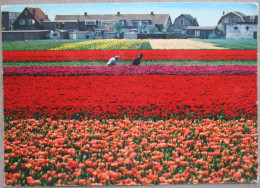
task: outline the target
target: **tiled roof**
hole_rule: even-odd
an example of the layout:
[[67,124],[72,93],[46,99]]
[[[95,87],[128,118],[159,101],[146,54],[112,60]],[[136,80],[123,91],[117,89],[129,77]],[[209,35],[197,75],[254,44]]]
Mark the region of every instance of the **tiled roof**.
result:
[[121,20],[125,20],[127,23],[127,25],[131,25],[131,21],[134,20],[151,20],[153,24],[161,24],[166,25],[168,20],[170,16],[169,14],[118,14],[120,15],[114,14],[108,14],[106,15],[85,15],[87,16],[81,15],[56,15],[55,20],[55,21],[60,20],[77,20],[79,19],[80,21],[93,20],[108,20],[106,21],[112,20],[110,21],[114,20],[118,21]]
[[35,14],[34,16],[36,20],[40,23],[42,23],[44,19],[48,19],[46,20],[50,21],[47,16],[48,15],[44,15],[46,14],[39,8],[34,8],[26,7],[27,11],[31,13],[33,16],[35,10]]

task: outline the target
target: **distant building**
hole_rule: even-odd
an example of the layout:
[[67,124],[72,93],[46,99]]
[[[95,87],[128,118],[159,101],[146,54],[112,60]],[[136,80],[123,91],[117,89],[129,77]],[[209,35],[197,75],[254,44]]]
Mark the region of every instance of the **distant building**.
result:
[[218,26],[190,26],[186,28],[186,37],[191,38],[197,38],[206,39],[210,38],[210,35],[215,34],[216,38],[219,34],[219,31],[217,27]]
[[79,25],[76,29],[83,31],[93,31],[96,29],[103,29],[107,32],[112,32],[114,27],[115,22],[120,22],[122,26],[122,28],[129,29],[139,29],[143,31],[145,31],[145,29],[148,25],[152,25],[156,27],[160,31],[161,31],[166,27],[172,25],[171,18],[169,14],[154,14],[152,11],[151,14],[122,14],[118,11],[117,14],[95,15],[90,15],[86,13],[83,15],[56,15],[54,22],[61,21],[66,25],[67,22],[72,21],[78,21]]
[[20,12],[11,12],[6,11],[2,12],[2,27],[1,25],[2,30],[12,30],[13,28],[13,24],[14,22],[20,14]]
[[250,16],[236,11],[232,12],[227,12],[226,14],[223,10],[223,14],[222,16],[218,22],[218,24],[223,26],[223,30],[224,36],[225,38],[234,39],[256,39],[257,37],[257,32],[258,16],[256,15],[252,15]]
[[43,22],[46,21],[50,21],[47,15],[39,8],[32,8],[26,7],[23,11],[18,17],[15,21],[13,25],[14,25],[14,30],[39,30],[43,29]]
[[199,26],[198,21],[197,23],[197,19],[192,16],[188,14],[182,14],[176,18],[173,24],[173,29],[176,30],[182,31],[182,36],[185,36],[186,34],[186,28],[190,26]]
[[257,24],[239,23],[238,24],[226,25],[226,38],[229,39],[257,39],[257,31],[258,29]]

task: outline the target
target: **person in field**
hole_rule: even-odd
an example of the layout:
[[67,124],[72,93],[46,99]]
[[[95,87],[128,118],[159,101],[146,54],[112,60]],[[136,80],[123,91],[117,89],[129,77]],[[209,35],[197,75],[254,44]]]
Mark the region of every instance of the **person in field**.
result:
[[136,57],[132,63],[132,65],[140,65],[143,55],[144,54],[140,54],[138,57]]
[[110,66],[117,65],[117,62],[119,58],[119,56],[114,56],[116,57],[112,57],[107,63],[107,66]]

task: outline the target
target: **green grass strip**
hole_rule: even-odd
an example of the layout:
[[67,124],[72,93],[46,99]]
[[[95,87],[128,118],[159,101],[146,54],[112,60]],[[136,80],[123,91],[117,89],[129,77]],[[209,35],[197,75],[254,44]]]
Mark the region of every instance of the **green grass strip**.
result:
[[214,44],[216,46],[225,48],[229,49],[238,50],[256,50],[257,48],[257,40],[255,39],[192,39],[192,40],[204,42]]
[[[144,61],[140,63],[142,64],[140,65],[175,65],[179,66],[186,65],[210,65],[214,66],[221,65],[257,65],[257,61]],[[17,66],[15,67],[24,66],[106,66],[106,62],[99,62],[101,61],[94,62],[90,62],[77,61],[73,62],[4,62],[3,65],[4,67],[11,66]],[[118,65],[131,65],[132,61],[120,61],[122,62],[118,62]]]

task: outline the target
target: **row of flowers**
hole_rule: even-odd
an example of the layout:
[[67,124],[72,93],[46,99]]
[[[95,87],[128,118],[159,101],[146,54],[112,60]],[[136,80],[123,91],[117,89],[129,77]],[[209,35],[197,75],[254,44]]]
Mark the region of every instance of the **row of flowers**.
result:
[[98,40],[93,40],[78,42],[64,44],[58,47],[52,48],[49,50],[105,50],[114,49],[112,50],[119,49],[124,49],[126,50],[131,49],[136,50],[145,49],[143,48],[151,49],[151,47],[148,40],[125,39],[117,40],[119,39],[109,39],[103,40],[105,39],[102,39]]
[[127,119],[108,120],[104,122],[95,120],[87,121],[63,120],[54,121],[50,119],[37,120],[33,119],[21,119],[17,121],[10,121],[4,124],[5,130],[4,141],[5,185],[33,185],[51,186],[78,185],[139,185],[169,183],[189,183],[193,184],[202,183],[219,183],[236,182],[241,183],[256,182],[258,173],[257,124],[255,120],[247,120],[243,119],[227,121],[204,119],[198,122],[186,120],[148,121],[131,121]]
[[18,67],[4,67],[4,76],[17,75],[49,75],[56,76],[61,75],[59,76],[66,75],[132,75],[154,74],[185,75],[205,75],[203,74],[212,75],[230,75],[253,74],[257,74],[257,66],[241,65],[236,65],[208,66],[184,66],[162,65],[153,65],[139,66],[124,65],[120,66],[112,66],[114,67],[108,66],[40,66]]
[[245,117],[255,118],[257,114],[257,75],[251,75],[130,75],[108,76],[93,75],[89,76],[4,76],[4,113],[6,118],[17,118],[22,117],[27,118],[47,116],[53,118],[74,118],[83,119],[87,117],[89,119],[98,118],[103,119],[128,117],[132,119],[144,118],[147,119],[151,118],[156,119],[177,117],[182,118],[220,118],[225,119]]
[[3,62],[17,62],[22,61],[26,62],[31,61],[85,61],[108,61],[111,57],[115,56],[119,56],[119,60],[123,61],[126,60],[132,60],[141,53],[143,54],[143,60],[170,60],[174,61],[179,60],[204,60],[208,61],[231,60],[257,60],[257,50],[83,50],[79,51],[3,51]]

